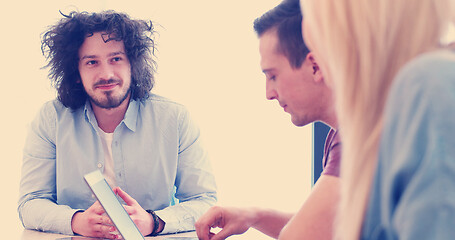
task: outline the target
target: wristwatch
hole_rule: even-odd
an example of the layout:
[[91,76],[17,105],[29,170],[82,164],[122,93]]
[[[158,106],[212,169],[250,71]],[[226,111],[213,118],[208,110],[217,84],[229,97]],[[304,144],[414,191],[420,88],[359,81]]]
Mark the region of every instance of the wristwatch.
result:
[[159,225],[159,219],[155,212],[152,210],[147,210],[145,211],[152,215],[154,222],[154,226],[152,232],[149,236],[154,236],[158,235],[159,231],[158,233]]

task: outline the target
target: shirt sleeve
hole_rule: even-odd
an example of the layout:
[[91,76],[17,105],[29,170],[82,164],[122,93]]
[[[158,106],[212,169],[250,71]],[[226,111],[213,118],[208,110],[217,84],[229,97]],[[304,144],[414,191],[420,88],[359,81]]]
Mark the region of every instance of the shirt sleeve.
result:
[[180,201],[176,205],[168,207],[162,210],[156,211],[157,215],[166,223],[162,233],[170,233],[194,230],[194,225],[197,219],[216,203],[217,199],[215,179],[211,167],[207,153],[202,147],[199,129],[189,116],[188,112],[184,111],[181,115],[181,119],[179,127],[179,150],[177,175],[175,180],[176,192],[176,198]]
[[410,240],[415,239],[451,239],[455,234],[453,224],[455,220],[455,139],[453,135],[455,131],[455,94],[454,71],[451,79],[442,77],[441,72],[446,74],[448,69],[453,69],[453,62],[439,70],[436,70],[445,64],[444,63],[426,62],[417,69],[435,70],[430,74],[425,71],[419,71],[414,68],[401,76],[403,81],[397,91],[392,92],[386,113],[385,126],[379,154],[379,160],[382,167],[381,193],[383,211],[381,213],[383,219],[391,219],[383,224],[383,228],[390,230],[389,235],[396,239]]
[[55,162],[56,157],[55,140],[55,130],[56,112],[50,101],[40,111],[37,116],[30,125],[23,152],[23,158],[21,178],[19,191],[18,212],[20,220],[25,228],[72,235],[71,222],[73,214],[77,211],[67,206],[57,204],[56,195]]
[[328,175],[338,177],[340,176],[341,153],[341,147],[340,138],[337,130],[331,129],[327,137],[326,142],[325,152],[324,154],[323,165],[324,167],[322,172],[321,175]]

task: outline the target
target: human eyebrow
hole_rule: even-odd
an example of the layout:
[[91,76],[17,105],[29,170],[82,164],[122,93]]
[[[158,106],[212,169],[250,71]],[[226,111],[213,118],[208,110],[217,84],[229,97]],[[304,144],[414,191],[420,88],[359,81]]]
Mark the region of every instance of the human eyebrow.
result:
[[98,57],[95,55],[86,55],[84,56],[81,58],[80,57],[80,61],[84,60],[85,59],[93,59]]
[[120,55],[126,55],[124,52],[120,51],[116,52],[113,52],[109,54],[108,53],[108,57],[110,57]]
[[263,69],[262,71],[264,74],[266,78],[266,80],[273,80],[275,77],[274,69],[272,68],[268,68],[270,69]]
[[265,68],[267,69],[262,69],[262,72],[265,74],[267,74],[273,71],[275,69],[271,68]]

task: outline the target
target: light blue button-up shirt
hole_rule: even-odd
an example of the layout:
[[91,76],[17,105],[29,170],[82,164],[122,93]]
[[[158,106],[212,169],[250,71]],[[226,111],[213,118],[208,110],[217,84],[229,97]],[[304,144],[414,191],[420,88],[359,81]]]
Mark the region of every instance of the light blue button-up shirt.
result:
[[[199,130],[190,117],[185,107],[160,96],[152,95],[148,100],[142,101],[131,100],[123,120],[114,131],[112,149],[115,176],[117,185],[127,192],[145,209],[155,210],[157,214],[165,223],[164,233],[193,230],[195,221],[211,206],[216,202],[216,185],[207,154],[202,147]],[[96,119],[89,102],[84,107],[74,110],[65,107],[56,99],[44,105],[32,123],[27,137],[24,150],[18,209],[19,216],[25,228],[68,234],[73,234],[71,227],[72,217],[76,211],[87,209],[96,201],[82,176],[97,169],[104,171],[104,154]],[[173,206],[174,196],[178,199],[178,203]]]
[[455,51],[441,50],[422,55],[408,64],[400,73],[391,89],[386,107],[383,131],[379,149],[378,164],[363,227],[361,239],[370,240],[417,240],[421,239],[444,240],[455,238],[455,83]]

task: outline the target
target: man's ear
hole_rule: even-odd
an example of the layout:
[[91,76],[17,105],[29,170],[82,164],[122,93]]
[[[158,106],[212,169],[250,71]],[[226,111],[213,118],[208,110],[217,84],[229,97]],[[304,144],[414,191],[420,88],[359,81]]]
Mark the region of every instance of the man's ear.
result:
[[311,52],[307,54],[306,60],[311,64],[313,71],[313,78],[315,82],[323,82],[324,80],[323,76],[320,70],[319,66],[316,61],[312,52]]
[[81,77],[79,72],[76,77],[76,82],[77,84],[81,84],[82,82]]

